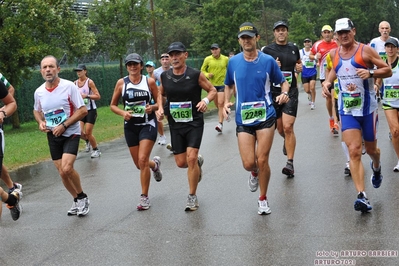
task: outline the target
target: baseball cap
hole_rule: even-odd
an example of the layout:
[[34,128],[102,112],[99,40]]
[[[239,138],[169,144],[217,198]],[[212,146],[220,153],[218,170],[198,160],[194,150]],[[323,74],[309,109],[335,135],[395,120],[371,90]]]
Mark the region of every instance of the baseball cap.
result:
[[304,41],[305,42],[310,41],[308,42],[312,42],[312,40],[308,38],[305,38]]
[[241,24],[239,28],[238,37],[239,38],[244,35],[249,35],[247,36],[253,37],[258,34],[258,32],[256,28],[253,24],[249,22],[244,22],[246,23]]
[[354,26],[353,22],[348,18],[340,18],[342,19],[338,19],[335,24],[335,32],[341,31],[344,30],[350,30],[355,27]]
[[329,25],[324,25],[322,28],[321,32],[325,31],[329,31],[332,32],[333,30],[331,26]]
[[288,31],[288,25],[283,21],[278,21],[274,23],[273,30],[274,31],[277,27],[282,26],[286,27]]
[[146,66],[150,66],[155,67],[155,63],[152,61],[147,61],[145,65]]
[[211,50],[213,48],[219,48],[219,45],[217,43],[213,43],[211,46]]
[[78,65],[75,69],[74,67],[74,71],[77,71],[86,70],[86,68],[85,64],[78,64]]
[[139,54],[135,53],[130,53],[132,54],[127,55],[125,59],[125,65],[130,62],[143,63],[142,57]]
[[173,43],[169,45],[168,50],[167,54],[168,53],[169,54],[174,51],[185,52],[186,50],[186,48],[183,43],[179,42],[173,42]]
[[398,47],[399,45],[398,41],[395,39],[390,37],[390,39],[389,37],[385,43],[385,47],[387,44],[391,44],[395,46],[396,47]]

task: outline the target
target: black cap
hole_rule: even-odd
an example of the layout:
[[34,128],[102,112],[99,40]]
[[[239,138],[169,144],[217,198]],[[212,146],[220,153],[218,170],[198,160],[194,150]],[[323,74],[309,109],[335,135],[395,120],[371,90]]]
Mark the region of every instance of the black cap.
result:
[[130,62],[142,63],[143,65],[143,61],[142,58],[139,54],[135,53],[130,53],[132,54],[127,55],[125,59],[125,65]]
[[273,30],[274,31],[277,27],[282,26],[286,27],[288,31],[288,25],[283,21],[278,21],[274,23]]
[[391,44],[395,46],[395,47],[399,47],[399,45],[397,39],[393,38],[390,37],[390,39],[389,37],[385,43],[385,46],[387,46],[387,44]]
[[312,40],[308,38],[305,38],[304,41],[305,42],[310,41],[308,42],[312,42]]
[[246,23],[241,24],[239,28],[238,34],[238,38],[239,38],[244,35],[249,35],[247,36],[253,37],[257,35],[258,33],[257,29],[256,28],[253,24],[249,22],[244,22]]
[[173,43],[169,45],[168,50],[167,54],[168,53],[169,54],[174,51],[185,52],[186,50],[186,48],[183,43],[179,42],[173,42]]
[[219,48],[219,45],[217,43],[213,43],[211,46],[211,50],[213,48]]
[[75,69],[74,67],[74,71],[79,71],[86,70],[86,68],[85,64],[78,64],[78,65]]

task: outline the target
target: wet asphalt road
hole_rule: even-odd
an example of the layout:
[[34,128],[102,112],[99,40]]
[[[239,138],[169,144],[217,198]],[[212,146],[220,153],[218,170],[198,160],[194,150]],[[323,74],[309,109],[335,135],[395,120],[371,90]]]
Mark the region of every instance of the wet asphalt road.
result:
[[13,180],[23,183],[23,214],[17,222],[12,221],[8,209],[4,207],[0,224],[0,265],[280,265],[343,265],[399,265],[398,255],[399,245],[399,174],[391,171],[397,160],[388,138],[388,127],[382,110],[380,108],[379,145],[382,151],[383,183],[379,189],[374,189],[370,183],[369,156],[363,156],[366,178],[366,191],[374,209],[368,215],[353,211],[353,203],[357,194],[350,178],[343,175],[345,160],[339,138],[331,136],[328,129],[328,116],[318,87],[316,110],[310,111],[305,93],[300,93],[299,111],[295,128],[297,139],[297,147],[295,155],[295,178],[288,179],[280,172],[286,161],[282,153],[282,138],[276,134],[270,157],[272,174],[268,195],[272,213],[266,216],[257,215],[257,194],[249,191],[247,181],[249,174],[242,168],[237,146],[234,122],[225,122],[223,135],[213,130],[218,120],[215,114],[207,116],[203,142],[200,152],[205,160],[203,167],[204,174],[197,193],[200,205],[196,212],[184,212],[188,189],[186,169],[178,169],[170,152],[163,146],[155,145],[151,156],[159,155],[162,160],[163,180],[159,183],[152,180],[150,194],[152,206],[149,210],[140,212],[135,209],[140,195],[139,171],[135,168],[123,138],[101,145],[102,157],[97,159],[91,159],[88,153],[81,152],[74,166],[81,175],[84,190],[91,200],[90,213],[85,217],[68,217],[66,213],[73,201],[64,188],[51,161],[17,170],[11,173]]

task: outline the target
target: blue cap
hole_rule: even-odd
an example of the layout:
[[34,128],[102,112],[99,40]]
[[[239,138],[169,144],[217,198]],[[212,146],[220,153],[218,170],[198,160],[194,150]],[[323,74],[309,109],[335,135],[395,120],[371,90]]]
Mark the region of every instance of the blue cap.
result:
[[147,61],[145,65],[146,66],[150,66],[155,67],[155,63],[152,61]]

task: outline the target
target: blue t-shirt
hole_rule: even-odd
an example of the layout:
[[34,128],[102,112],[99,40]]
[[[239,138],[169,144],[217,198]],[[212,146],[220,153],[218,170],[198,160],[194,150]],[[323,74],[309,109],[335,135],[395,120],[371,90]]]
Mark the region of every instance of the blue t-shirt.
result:
[[[263,103],[266,109],[266,120],[277,115],[273,106],[273,101],[270,89],[272,83],[279,84],[283,83],[285,79],[274,58],[261,52],[258,52],[258,58],[251,62],[246,61],[244,58],[243,53],[240,53],[230,59],[227,70],[225,81],[226,86],[235,84],[236,88],[236,115],[235,119],[237,125],[252,126],[257,125],[265,120],[256,120],[252,121],[250,117],[246,116],[247,114],[246,109],[258,110]],[[260,112],[254,111],[255,115]]]

